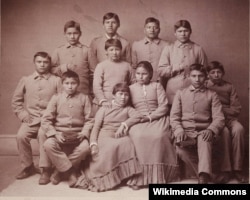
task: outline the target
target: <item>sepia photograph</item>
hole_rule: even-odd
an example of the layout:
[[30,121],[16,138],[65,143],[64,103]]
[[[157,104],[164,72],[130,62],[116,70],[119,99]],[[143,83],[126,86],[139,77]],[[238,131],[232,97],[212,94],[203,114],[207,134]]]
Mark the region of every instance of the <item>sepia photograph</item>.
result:
[[249,183],[249,15],[249,0],[76,0],[1,0],[0,99],[0,199],[87,199],[100,200],[104,199],[137,200],[150,199],[150,185],[196,185],[200,187],[207,185],[219,185],[231,184],[230,188],[236,188]]

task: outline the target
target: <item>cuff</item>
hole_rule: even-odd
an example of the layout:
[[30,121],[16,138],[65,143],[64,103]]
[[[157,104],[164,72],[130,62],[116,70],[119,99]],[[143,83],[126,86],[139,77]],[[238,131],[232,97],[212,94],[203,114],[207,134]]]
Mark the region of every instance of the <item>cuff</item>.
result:
[[107,102],[107,99],[103,99],[99,101],[99,105],[101,105],[103,102]]

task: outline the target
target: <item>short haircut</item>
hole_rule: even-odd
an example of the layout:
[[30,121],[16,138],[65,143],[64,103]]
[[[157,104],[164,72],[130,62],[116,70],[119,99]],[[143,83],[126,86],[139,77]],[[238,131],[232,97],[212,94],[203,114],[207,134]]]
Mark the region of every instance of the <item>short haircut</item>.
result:
[[225,73],[224,67],[220,62],[216,61],[212,61],[212,63],[211,61],[207,67],[207,72],[210,72],[212,70],[217,69],[221,70],[224,75]]
[[38,52],[34,55],[33,60],[34,62],[36,58],[36,57],[41,56],[39,57],[47,58],[51,64],[51,59],[50,55],[46,52]]
[[112,94],[114,95],[118,92],[128,92],[130,96],[130,91],[129,87],[127,83],[123,82],[124,83],[117,83],[113,88]]
[[136,69],[140,67],[144,68],[149,74],[150,81],[152,79],[153,75],[153,68],[150,62],[146,61],[142,61],[138,63],[136,67]]
[[120,40],[118,39],[108,39],[105,43],[105,50],[106,50],[110,47],[114,46],[120,48],[122,51],[122,45]]
[[106,19],[107,20],[114,18],[118,24],[119,27],[120,25],[120,21],[119,17],[116,13],[108,12],[110,13],[106,13],[103,17],[103,25]]
[[205,68],[203,65],[195,63],[195,64],[190,65],[189,67],[189,71],[191,74],[191,71],[196,70],[201,72],[204,73],[205,76],[207,76],[206,66]]
[[77,73],[71,70],[67,70],[67,71],[63,73],[61,78],[62,80],[62,84],[66,79],[67,78],[73,78],[78,84],[78,86],[80,82],[79,77]]
[[72,20],[67,22],[66,22],[64,26],[64,33],[66,33],[67,29],[70,28],[77,28],[75,29],[81,33],[80,23],[79,25],[79,23]]
[[175,32],[178,28],[182,27],[186,28],[190,30],[190,32],[192,32],[191,23],[190,25],[189,21],[185,20],[180,20],[177,22],[176,23],[174,26],[174,28]]
[[156,23],[159,28],[160,26],[160,21],[158,19],[151,17],[147,18],[145,21],[145,25],[147,25],[149,23]]

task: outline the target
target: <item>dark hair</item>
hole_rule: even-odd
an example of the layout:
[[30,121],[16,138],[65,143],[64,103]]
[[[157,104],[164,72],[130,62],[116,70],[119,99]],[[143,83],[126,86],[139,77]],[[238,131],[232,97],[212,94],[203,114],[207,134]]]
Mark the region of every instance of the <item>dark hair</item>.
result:
[[189,21],[185,20],[180,20],[177,22],[176,23],[174,26],[174,28],[175,32],[178,28],[182,27],[186,28],[190,30],[191,33],[192,31],[192,29],[190,24]]
[[34,55],[33,60],[34,61],[35,61],[36,57],[40,56],[41,57],[49,59],[50,64],[51,63],[51,59],[50,55],[46,52],[38,52]]
[[76,30],[78,30],[81,34],[81,30],[80,25],[79,23],[72,20],[67,22],[66,22],[64,26],[64,34],[66,32],[68,28],[76,28]]
[[219,62],[217,61],[212,61],[212,63],[211,61],[207,67],[207,72],[209,72],[214,69],[218,69],[222,71],[223,74],[225,74],[224,66]]
[[200,71],[200,72],[204,73],[205,76],[207,76],[207,72],[205,67],[204,66],[200,64],[195,63],[189,66],[189,72],[193,71],[194,70]]
[[107,20],[114,18],[118,24],[119,27],[120,25],[120,21],[119,17],[116,13],[108,12],[110,13],[106,13],[103,17],[103,25],[106,19]]
[[142,61],[138,63],[136,67],[136,69],[140,67],[144,68],[149,74],[149,79],[151,80],[153,76],[153,68],[150,62],[146,61]]
[[105,49],[106,51],[109,47],[114,46],[119,48],[122,49],[122,45],[120,40],[118,39],[108,39],[105,43]]
[[67,70],[67,71],[63,73],[61,78],[62,80],[62,82],[64,82],[66,78],[73,78],[78,84],[78,86],[80,82],[79,77],[77,73],[71,70]]
[[149,23],[156,23],[159,28],[160,26],[160,21],[157,19],[152,17],[148,17],[145,21],[145,25],[147,25]]
[[118,92],[120,91],[123,92],[128,92],[130,96],[130,90],[128,85],[126,84],[128,83],[123,82],[125,83],[117,83],[113,88],[112,94],[114,95]]

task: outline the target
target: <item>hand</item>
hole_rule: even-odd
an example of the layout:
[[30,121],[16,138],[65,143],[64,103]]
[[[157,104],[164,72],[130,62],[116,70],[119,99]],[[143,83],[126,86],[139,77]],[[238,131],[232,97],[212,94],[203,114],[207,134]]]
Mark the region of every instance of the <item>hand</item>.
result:
[[24,117],[22,121],[22,122],[27,123],[31,123],[32,121],[32,120],[29,115],[28,115]]
[[115,134],[115,138],[119,138],[127,135],[128,134],[128,130],[126,129],[125,125],[121,124],[119,128],[117,130]]
[[87,138],[85,133],[79,132],[77,138],[80,140],[78,141],[82,141],[86,138]]
[[98,145],[92,145],[91,148],[91,155],[94,156],[98,154],[99,152],[99,150]]
[[62,134],[62,133],[57,132],[55,136],[55,137],[60,143],[64,143],[65,140]]
[[168,66],[166,67],[159,67],[157,71],[159,77],[166,77],[167,78],[171,76],[171,73],[172,67]]
[[151,121],[149,120],[151,119],[147,116],[142,116],[140,122],[142,123]]
[[105,101],[101,103],[101,106],[104,107],[110,108],[112,106],[111,102]]
[[176,135],[176,143],[179,143],[186,140],[187,138],[187,137],[184,131],[180,132]]
[[213,139],[213,132],[211,130],[207,129],[204,130],[199,132],[203,135],[202,136],[203,140],[209,142],[211,142]]

